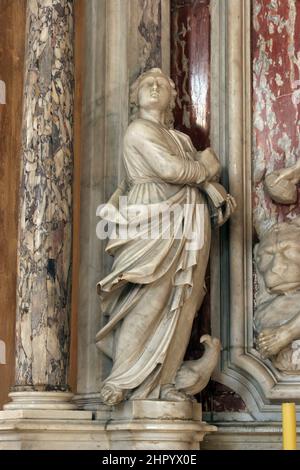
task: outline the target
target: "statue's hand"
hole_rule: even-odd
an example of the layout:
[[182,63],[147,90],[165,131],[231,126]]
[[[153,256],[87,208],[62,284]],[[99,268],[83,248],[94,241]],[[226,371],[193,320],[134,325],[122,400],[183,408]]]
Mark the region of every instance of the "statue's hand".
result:
[[203,151],[197,153],[197,160],[206,168],[208,175],[208,181],[216,181],[219,179],[220,175],[221,167],[220,163],[216,154],[212,148],[208,148]]
[[237,204],[234,198],[234,197],[229,194],[227,195],[225,211],[220,210],[219,212],[218,221],[218,226],[222,226],[229,218],[234,212],[236,210],[237,206]]

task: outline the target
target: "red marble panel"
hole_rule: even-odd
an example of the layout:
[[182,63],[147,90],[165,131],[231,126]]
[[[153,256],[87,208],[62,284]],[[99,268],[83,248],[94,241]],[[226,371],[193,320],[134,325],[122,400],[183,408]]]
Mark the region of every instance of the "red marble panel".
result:
[[240,396],[228,387],[218,382],[211,380],[207,387],[202,395],[202,407],[204,412],[237,412],[235,411],[247,412],[246,406]]
[[[190,136],[196,148],[200,150],[209,146],[210,142],[209,134],[210,130],[210,21],[209,0],[171,0],[171,76],[175,83],[178,94],[174,113],[175,121],[175,128],[184,132]],[[202,355],[203,349],[199,342],[200,335],[210,332],[210,296],[208,292],[202,305],[201,310],[195,320],[191,339],[187,354],[188,358],[198,358]],[[206,277],[206,283],[209,288],[209,270]]]
[[253,62],[253,166],[254,188],[253,195],[254,217],[254,224],[258,233],[266,228],[275,221],[280,221],[293,217],[300,212],[300,205],[285,206],[273,203],[266,193],[263,182],[265,174],[269,173],[274,170],[294,164],[299,157],[300,143],[300,120],[299,115],[300,93],[300,0],[253,0],[252,56]]
[[[210,146],[210,17],[210,0],[171,0],[171,23],[172,27],[171,42],[171,76],[175,83],[178,93],[175,111],[175,128],[181,130],[190,136],[196,148],[200,150]],[[223,385],[211,381],[198,398],[201,400],[205,411],[238,411],[245,410],[245,405],[237,394]],[[198,342],[201,334],[210,333],[210,274],[208,269],[206,277],[206,283],[208,291],[200,310],[194,322],[191,339],[186,355],[186,359],[198,359],[203,353],[203,346]]]
[[172,28],[171,37],[171,75],[175,83],[178,94],[175,111],[175,127],[187,133],[191,138],[195,146],[199,150],[206,148],[209,144],[210,118],[210,88],[209,84],[210,78],[210,23],[209,0],[171,0],[171,23]]

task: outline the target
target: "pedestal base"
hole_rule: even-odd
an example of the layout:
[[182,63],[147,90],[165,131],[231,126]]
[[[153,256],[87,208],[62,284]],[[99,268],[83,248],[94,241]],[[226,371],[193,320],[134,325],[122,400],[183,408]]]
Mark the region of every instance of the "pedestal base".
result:
[[[116,407],[112,411],[108,406],[105,413],[101,409],[93,415],[92,411],[70,410],[50,410],[38,409],[10,410],[0,411],[0,450],[9,449],[29,449],[34,450],[43,449],[52,450],[56,449],[117,450],[198,450],[205,434],[218,430],[215,426],[208,425],[202,421],[201,405],[188,402],[168,402],[144,400],[139,401],[130,401]],[[103,417],[109,415],[109,419]]]
[[143,400],[138,401],[129,401],[117,407],[112,413],[112,418],[107,427],[107,431],[111,437],[111,449],[138,450],[199,450],[201,442],[206,434],[218,430],[215,426],[208,425],[202,421],[202,414],[201,405],[190,402],[171,402]]
[[62,411],[58,410],[10,410],[6,411],[0,411],[0,450],[95,450],[108,449],[108,445],[104,425],[97,424],[92,419],[92,413],[88,411],[66,410]]
[[[202,449],[209,450],[283,450],[282,439],[282,428],[281,423],[269,422],[245,422],[241,423],[225,422],[216,423],[218,428],[218,432],[217,436],[211,435],[205,437],[202,445]],[[297,449],[300,449],[300,426],[297,429]]]
[[50,410],[75,410],[76,408],[75,404],[71,402],[73,395],[72,393],[56,391],[47,392],[43,391],[42,392],[34,391],[24,391],[20,392],[13,392],[9,393],[9,397],[10,397],[12,401],[3,406],[4,410],[22,410],[31,409],[35,410],[39,409]]

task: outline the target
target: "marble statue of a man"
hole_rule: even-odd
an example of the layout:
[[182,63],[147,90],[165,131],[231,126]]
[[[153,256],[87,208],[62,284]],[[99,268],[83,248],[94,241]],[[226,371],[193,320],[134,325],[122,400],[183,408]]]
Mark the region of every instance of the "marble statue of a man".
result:
[[[298,216],[293,219],[275,224],[260,237],[260,241],[255,248],[255,258],[258,283],[258,293],[256,303],[256,309],[254,317],[254,324],[257,335],[257,347],[263,357],[270,359],[275,367],[282,372],[291,374],[300,373],[300,254],[299,250],[300,230],[300,217]],[[300,182],[300,160],[290,167],[272,172],[266,178],[265,183],[267,191],[273,200],[281,204],[295,204],[298,196],[297,186]]]
[[261,237],[260,243],[256,246],[255,253],[259,291],[257,299],[257,307],[254,319],[255,327],[258,334],[257,345],[263,357],[271,359],[276,368],[282,371],[292,373],[300,370],[300,291],[300,254],[299,250],[300,230],[300,218],[296,217],[293,221],[279,223],[275,225]]
[[[126,184],[122,184],[109,201],[119,215],[118,223],[130,229],[138,221],[141,231],[125,238],[115,231],[108,243],[107,252],[115,257],[111,273],[98,283],[98,292],[101,297],[103,310],[109,320],[97,334],[97,346],[113,359],[113,368],[102,385],[101,395],[104,402],[111,405],[127,399],[151,399],[175,401],[187,400],[205,386],[217,361],[221,342],[206,335],[202,338],[206,349],[203,357],[198,361],[183,362],[195,315],[201,304],[205,291],[204,278],[209,255],[211,234],[210,216],[204,192],[212,189],[212,200],[222,194],[221,186],[215,183],[220,171],[220,164],[214,152],[210,148],[201,153],[196,151],[187,135],[171,128],[171,118],[176,94],[173,81],[159,69],[155,68],[143,73],[136,81],[131,88],[131,102],[134,107],[133,119],[127,130],[124,140],[124,162],[127,175]],[[222,210],[217,203],[219,224],[226,221],[235,208],[235,200],[225,192]],[[140,216],[121,213],[118,201],[120,196],[127,197],[128,208],[141,206],[151,210],[151,215],[142,211]],[[159,212],[161,217],[156,217],[155,228],[160,230],[158,236],[148,236],[150,223]],[[174,211],[175,217],[164,217],[166,213]]]

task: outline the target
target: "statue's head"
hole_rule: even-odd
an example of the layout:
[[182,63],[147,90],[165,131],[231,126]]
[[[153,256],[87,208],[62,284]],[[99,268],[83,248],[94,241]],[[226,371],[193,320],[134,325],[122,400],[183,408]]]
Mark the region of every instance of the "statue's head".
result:
[[300,232],[300,218],[296,218],[293,222],[284,222],[276,224],[262,236],[260,241],[255,250],[255,259],[257,268],[263,277],[267,290],[271,293],[283,294],[294,291],[300,290],[300,252],[299,248]]
[[135,81],[131,87],[130,102],[132,109],[131,117],[133,121],[135,119],[139,116],[139,111],[141,108],[148,109],[157,109],[165,113],[165,124],[171,128],[173,124],[173,114],[172,112],[175,105],[175,100],[176,94],[174,82],[158,68],[152,68],[139,76]]

